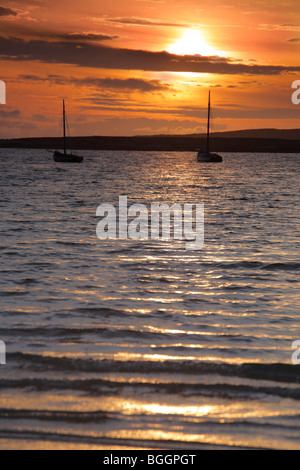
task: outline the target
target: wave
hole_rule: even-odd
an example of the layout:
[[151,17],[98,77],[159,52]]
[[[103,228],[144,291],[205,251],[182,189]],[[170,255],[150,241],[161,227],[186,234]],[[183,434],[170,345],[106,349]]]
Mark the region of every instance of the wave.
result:
[[102,316],[118,316],[125,317],[123,316],[127,314],[124,310],[120,310],[106,307],[79,307],[81,308],[76,308],[76,312],[77,311],[84,314],[86,313],[89,314],[99,314]]
[[[123,414],[119,412],[113,411],[105,412],[101,410],[84,412],[80,411],[30,409],[0,408],[0,413],[1,419],[16,420],[31,420],[46,421],[85,424],[90,423],[101,424],[110,421],[119,421],[123,419]],[[263,421],[258,418],[227,418],[225,422],[223,418],[215,417],[202,417],[198,416],[195,420],[194,427],[213,425],[215,429],[219,427],[223,430],[224,426],[229,429],[236,426],[248,428],[261,427]],[[276,419],[269,422],[263,422],[264,428],[269,428],[274,431],[275,429],[280,430],[286,430],[287,429],[297,431],[299,430],[298,424],[300,419],[300,415],[282,415]],[[153,422],[153,416],[142,413],[131,415],[131,422],[139,422],[142,416],[144,422]],[[185,419],[185,415],[177,415],[175,420],[183,422]]]
[[136,380],[128,382],[124,382],[105,379],[58,379],[36,378],[23,378],[21,379],[3,379],[0,387],[8,389],[30,389],[30,391],[45,392],[56,390],[68,390],[85,392],[86,394],[97,395],[117,395],[127,392],[142,394],[163,394],[187,396],[197,396],[226,399],[246,399],[256,400],[265,395],[300,401],[300,390],[292,388],[271,386],[247,385],[224,383],[218,383],[208,384],[204,383],[158,382],[154,383]]
[[207,263],[211,266],[215,265],[215,266],[226,269],[239,268],[256,269],[273,270],[300,270],[300,263],[295,262],[275,263],[269,263],[254,261],[242,260],[244,261],[232,262],[211,263]]
[[70,241],[58,240],[57,239],[55,243],[59,245],[74,246],[86,246],[84,247],[91,245],[91,243],[76,242]]
[[0,328],[0,333],[2,337],[15,336],[19,336],[23,337],[26,336],[42,338],[56,337],[66,337],[77,335],[87,334],[102,333],[106,329],[98,327],[90,328],[78,328],[74,327],[66,328],[59,327],[55,328],[50,328],[39,327],[35,328],[22,328],[10,329]]
[[207,374],[213,374],[250,379],[289,383],[300,383],[300,368],[292,364],[276,363],[247,363],[239,364],[217,363],[206,361],[182,360],[150,361],[117,361],[105,359],[101,360],[77,358],[57,357],[26,353],[16,352],[7,355],[7,361],[14,361],[21,364],[26,368],[30,367],[39,368],[45,370],[88,372],[95,373],[99,372],[143,373],[176,373],[200,375]]
[[[247,445],[243,446],[232,443],[227,444],[212,444],[204,442],[194,441],[185,442],[180,440],[166,438],[166,439],[130,438],[107,437],[103,435],[87,434],[80,434],[61,432],[56,432],[26,429],[20,430],[0,429],[0,438],[7,438],[11,441],[16,439],[47,442],[48,441],[63,443],[76,443],[78,449],[78,445],[87,444],[96,445],[98,449],[102,446],[113,448],[117,446],[133,448],[138,450],[145,449],[153,449],[184,450],[190,449],[194,450],[201,449],[212,449],[210,450],[220,449],[224,450],[229,449],[241,450],[245,449],[250,450],[258,449]],[[260,446],[259,449],[269,449]],[[30,445],[26,448],[30,448]]]
[[[260,270],[283,271],[296,271],[300,269],[300,263],[291,261],[287,262],[279,262],[271,263],[259,261],[244,260],[238,261],[222,261],[218,262],[212,261],[201,261],[197,258],[197,269],[201,268],[206,269],[213,269],[215,268],[227,270],[238,269]],[[142,266],[144,270],[151,270],[152,268],[145,269],[148,267],[140,263],[137,262],[133,263],[120,263],[120,266],[125,266],[134,269],[138,267],[141,268]],[[147,264],[155,265],[159,265],[163,266],[162,262],[159,259]],[[192,267],[189,272],[193,272]],[[157,253],[161,252],[157,250]],[[153,254],[155,251],[153,249]]]
[[81,412],[49,410],[42,410],[20,409],[14,409],[0,408],[0,415],[2,419],[37,419],[43,421],[62,421],[78,423],[101,422],[106,420],[112,417],[112,413],[106,413],[101,411],[87,412]]
[[[49,328],[39,327],[0,328],[0,333],[1,337],[6,338],[18,337],[36,339],[54,338],[65,339],[77,337],[84,337],[90,335],[97,335],[98,341],[115,340],[124,341],[128,340],[145,343],[147,341],[151,343],[151,348],[171,348],[176,351],[181,350],[192,351],[198,348],[194,348],[189,345],[184,344],[174,347],[174,342],[186,343],[187,333],[180,331],[174,331],[171,337],[167,331],[149,331],[126,328],[102,327],[84,327],[57,327]],[[189,330],[188,337],[194,343],[203,347],[206,343],[213,344],[215,352],[226,348],[231,355],[238,354],[244,349],[242,348],[233,347],[233,343],[252,343],[258,339],[248,335],[224,333],[218,335],[218,341],[223,343],[220,348],[215,345],[216,338],[213,333],[218,330],[216,325],[207,325],[198,323],[196,332]],[[199,329],[203,332],[201,335],[197,334]],[[144,314],[143,318],[153,316]],[[228,339],[230,343],[224,344]],[[162,340],[165,344],[160,344]],[[169,315],[160,315],[166,317]],[[262,350],[263,343],[260,347]],[[161,316],[157,313],[155,314]]]

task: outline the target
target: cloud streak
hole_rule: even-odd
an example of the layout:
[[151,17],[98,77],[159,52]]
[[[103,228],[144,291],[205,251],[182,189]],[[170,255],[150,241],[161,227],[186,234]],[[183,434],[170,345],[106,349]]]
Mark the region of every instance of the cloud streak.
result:
[[21,112],[17,109],[11,109],[6,107],[6,108],[1,107],[0,110],[0,118],[8,119],[9,118],[19,118],[21,114]]
[[27,41],[17,38],[0,37],[0,48],[2,59],[17,61],[40,61],[44,62],[70,64],[82,67],[128,70],[186,72],[221,74],[276,75],[284,73],[300,71],[300,66],[293,66],[251,65],[240,63],[234,63],[230,58],[210,57],[195,55],[178,56],[165,51],[157,52],[109,47],[102,44],[94,44],[81,41],[57,41],[33,40]]
[[1,7],[0,8],[0,17],[13,16],[17,16],[18,14],[17,12],[9,8]]
[[151,26],[168,27],[190,27],[190,25],[186,23],[176,23],[164,22],[156,21],[145,18],[134,17],[128,18],[118,17],[114,17],[116,18],[103,18],[102,21],[110,23],[129,25],[138,26],[148,26],[153,27]]
[[[113,36],[101,34],[93,33],[70,33],[68,34],[55,35],[57,39],[74,41],[78,42],[85,41],[93,42],[94,41],[100,41],[113,40],[118,38],[118,36]],[[51,38],[51,35],[48,36]]]
[[170,90],[171,86],[158,80],[148,80],[133,78],[122,79],[109,77],[105,78],[89,77],[82,78],[66,77],[59,75],[49,75],[45,77],[41,77],[36,75],[22,74],[18,76],[22,80],[34,81],[41,82],[50,81],[56,84],[65,85],[73,84],[77,86],[89,86],[99,88],[121,91],[139,91],[147,93],[150,93]]

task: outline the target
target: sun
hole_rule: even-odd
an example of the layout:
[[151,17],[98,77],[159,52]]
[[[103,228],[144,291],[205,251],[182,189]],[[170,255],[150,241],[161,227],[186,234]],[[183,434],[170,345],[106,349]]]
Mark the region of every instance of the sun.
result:
[[195,55],[197,54],[205,56],[222,56],[227,55],[223,52],[219,51],[208,45],[204,37],[199,31],[195,30],[186,30],[182,37],[172,44],[167,48],[167,52],[178,55]]

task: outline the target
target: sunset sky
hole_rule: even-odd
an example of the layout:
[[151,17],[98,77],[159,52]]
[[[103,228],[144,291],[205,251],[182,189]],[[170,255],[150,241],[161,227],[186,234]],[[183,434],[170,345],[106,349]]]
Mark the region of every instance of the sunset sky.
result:
[[7,90],[7,105],[0,105],[0,138],[20,137],[55,136],[61,135],[61,121],[62,99],[66,100],[70,133],[74,135],[137,135],[169,133],[176,134],[204,132],[208,90],[212,93],[213,115],[213,131],[255,128],[300,128],[300,107],[291,103],[292,82],[300,77],[300,4],[298,0],[228,0],[224,2],[213,0],[111,0],[106,2],[97,0],[33,0],[29,2],[12,0],[0,3],[1,80],[5,81]]

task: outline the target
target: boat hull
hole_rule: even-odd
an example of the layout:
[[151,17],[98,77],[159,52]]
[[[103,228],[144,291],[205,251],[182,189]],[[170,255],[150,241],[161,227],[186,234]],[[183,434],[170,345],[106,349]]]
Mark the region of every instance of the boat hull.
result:
[[79,163],[83,161],[83,157],[81,156],[70,154],[65,154],[58,151],[55,151],[53,155],[53,160],[56,162],[75,163]]
[[202,162],[222,162],[223,160],[221,156],[215,153],[199,152],[198,151],[197,157],[197,161]]

